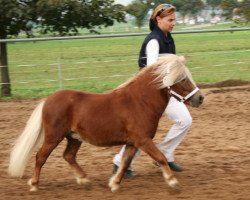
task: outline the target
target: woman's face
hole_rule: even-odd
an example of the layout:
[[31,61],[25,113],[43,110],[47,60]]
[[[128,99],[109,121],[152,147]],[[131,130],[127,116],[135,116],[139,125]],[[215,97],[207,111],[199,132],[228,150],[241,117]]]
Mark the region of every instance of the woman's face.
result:
[[157,17],[156,19],[158,24],[158,27],[165,33],[171,32],[176,24],[176,14],[174,13],[172,14],[171,14],[162,18],[158,16]]

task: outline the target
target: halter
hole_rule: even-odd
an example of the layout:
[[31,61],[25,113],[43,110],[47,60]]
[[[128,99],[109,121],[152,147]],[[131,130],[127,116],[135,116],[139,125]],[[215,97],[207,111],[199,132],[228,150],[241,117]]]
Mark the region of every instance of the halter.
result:
[[199,91],[199,88],[197,87],[187,95],[184,97],[180,95],[174,91],[172,90],[170,86],[168,86],[169,92],[169,93],[172,97],[173,94],[174,97],[178,97],[181,102],[184,102],[192,96],[198,91]]

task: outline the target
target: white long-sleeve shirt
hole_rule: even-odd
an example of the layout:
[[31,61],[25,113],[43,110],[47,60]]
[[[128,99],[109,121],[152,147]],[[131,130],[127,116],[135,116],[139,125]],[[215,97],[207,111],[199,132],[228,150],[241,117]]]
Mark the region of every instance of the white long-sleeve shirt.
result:
[[158,41],[155,39],[151,39],[146,46],[146,51],[147,61],[147,65],[150,65],[157,61],[158,57],[159,57],[159,53],[160,47]]

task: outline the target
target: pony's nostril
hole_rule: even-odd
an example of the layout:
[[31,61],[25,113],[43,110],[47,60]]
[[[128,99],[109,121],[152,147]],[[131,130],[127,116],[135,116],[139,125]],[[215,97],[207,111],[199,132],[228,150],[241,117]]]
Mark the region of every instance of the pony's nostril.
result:
[[201,95],[199,98],[200,103],[202,103],[204,99],[204,96]]

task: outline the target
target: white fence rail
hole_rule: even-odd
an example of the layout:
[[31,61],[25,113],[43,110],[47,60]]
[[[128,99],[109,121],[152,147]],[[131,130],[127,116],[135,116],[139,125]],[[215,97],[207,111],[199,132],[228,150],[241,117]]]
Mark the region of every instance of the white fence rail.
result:
[[[49,37],[33,38],[15,39],[0,39],[0,43],[21,42],[27,42],[42,41],[59,40],[63,40],[82,39],[86,39],[101,38],[120,37],[139,36],[143,36],[148,34],[148,32],[144,32],[142,33],[138,33],[120,34],[107,34],[93,35],[75,36],[54,37]],[[195,30],[177,31],[173,31],[173,34],[183,34],[200,33],[219,32],[229,32],[242,31],[246,31],[250,30],[250,28],[228,28],[226,29],[215,29],[199,30]]]

